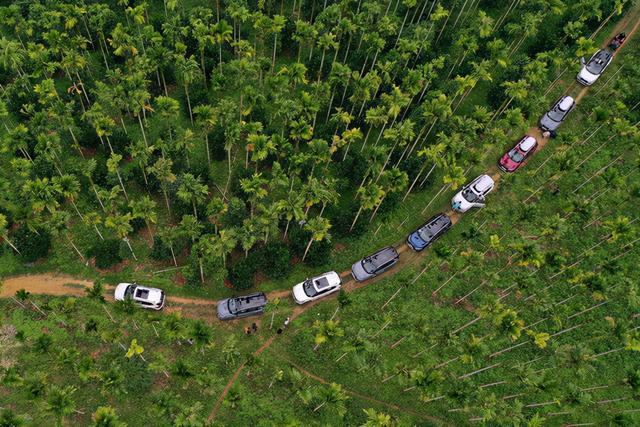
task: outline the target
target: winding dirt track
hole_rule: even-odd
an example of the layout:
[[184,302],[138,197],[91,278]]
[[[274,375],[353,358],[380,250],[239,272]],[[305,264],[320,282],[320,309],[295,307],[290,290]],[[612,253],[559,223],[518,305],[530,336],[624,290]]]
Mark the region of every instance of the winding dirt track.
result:
[[[85,287],[91,286],[93,282],[64,275],[50,274],[38,274],[11,277],[3,279],[0,289],[0,297],[6,298],[14,296],[17,290],[24,289],[30,293],[60,296],[85,296]],[[371,285],[393,274],[399,270],[420,260],[424,255],[410,250],[404,242],[395,247],[401,256],[397,266],[381,275],[365,282],[360,282],[350,279],[350,270],[339,273],[344,282],[343,289],[347,292],[352,292],[363,287]],[[199,309],[216,306],[216,301],[197,298],[167,296],[168,306],[166,312],[180,311],[215,321],[214,310],[209,308],[204,313]],[[627,29],[632,21],[634,25],[627,33],[627,41],[613,55],[618,54],[630,40],[640,26],[640,7],[628,13],[614,28],[602,46],[605,47],[611,37]],[[236,370],[218,398],[209,416],[210,421],[215,418],[224,399],[244,368],[246,363],[242,363]],[[408,413],[442,423],[442,420],[414,412],[406,408],[402,408],[347,389],[352,396],[388,407],[398,411]],[[565,87],[565,93],[574,92],[579,86],[580,90],[574,97],[578,104],[589,91],[591,87],[581,87],[573,80]],[[528,129],[527,134],[535,137],[538,141],[538,152],[550,141],[543,137],[539,129],[535,126]],[[296,306],[291,316],[292,320],[320,302],[316,301],[302,306]],[[275,334],[263,342],[253,355],[257,356],[266,350],[274,341]],[[503,175],[494,164],[486,172],[498,183]],[[286,360],[292,365],[309,377],[326,385],[327,381]],[[268,293],[268,299],[289,297],[290,290]],[[449,210],[445,212],[455,225],[461,218],[459,213]],[[113,286],[106,286],[107,298],[111,299]],[[192,313],[189,308],[195,309]]]

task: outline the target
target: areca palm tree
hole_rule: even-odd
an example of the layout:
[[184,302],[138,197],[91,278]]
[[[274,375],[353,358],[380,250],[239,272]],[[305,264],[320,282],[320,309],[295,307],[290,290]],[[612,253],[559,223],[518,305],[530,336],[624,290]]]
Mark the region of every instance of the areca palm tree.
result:
[[267,196],[268,193],[266,188],[267,180],[263,178],[261,173],[255,173],[249,178],[241,179],[240,184],[242,189],[249,197],[251,205],[251,217],[253,218],[255,207],[257,202]]
[[110,174],[115,174],[117,177],[124,194],[125,199],[129,200],[127,192],[122,180],[119,169],[119,164],[122,159],[122,155],[118,154],[112,152],[110,156],[107,160],[107,169]]
[[159,96],[155,98],[156,106],[156,111],[163,119],[163,126],[167,126],[169,133],[169,138],[172,142],[173,138],[173,133],[172,124],[174,121],[175,117],[179,115],[180,111],[180,106],[179,101],[175,99],[167,96]]
[[403,191],[407,187],[408,179],[406,172],[396,168],[393,168],[381,174],[381,184],[384,189],[384,194],[376,206],[369,220],[370,223],[375,216],[379,208],[382,204],[387,195]]
[[151,173],[155,175],[159,182],[163,193],[167,209],[170,215],[171,211],[168,195],[168,186],[176,180],[176,176],[173,174],[172,169],[173,162],[169,159],[159,158],[149,169]]
[[220,230],[219,234],[213,236],[212,241],[213,247],[213,251],[222,257],[223,262],[223,266],[226,267],[226,256],[234,250],[237,244],[237,234],[234,228],[230,229]]
[[165,245],[169,247],[175,267],[179,266],[178,265],[175,254],[174,247],[176,242],[180,236],[180,230],[175,226],[164,226],[158,230],[158,235],[160,239]]
[[222,64],[222,45],[231,41],[232,39],[232,29],[230,25],[224,20],[219,20],[219,22],[212,27],[212,31],[214,39],[214,44],[218,45],[219,61],[219,68],[221,77],[223,73]]
[[142,173],[145,184],[148,189],[148,183],[147,170],[151,156],[152,156],[156,149],[155,145],[145,145],[143,140],[139,140],[134,143],[129,145],[127,148],[130,154],[133,161],[137,164],[140,169]]
[[360,200],[360,207],[350,227],[349,231],[351,231],[355,225],[359,217],[363,210],[370,210],[375,208],[381,201],[385,196],[385,191],[381,187],[381,186],[375,183],[370,183],[366,185],[359,188],[357,192],[357,196]]
[[192,125],[194,124],[193,115],[189,93],[189,86],[195,82],[200,76],[200,70],[198,65],[193,56],[186,58],[181,55],[177,56],[176,68],[179,79],[183,86],[186,96],[189,113],[190,121]]
[[69,232],[69,221],[70,217],[68,212],[63,211],[54,211],[51,215],[47,223],[47,225],[53,236],[64,235],[72,247],[81,259],[83,263],[87,261],[75,244],[72,239]]
[[311,237],[305,249],[302,259],[303,263],[313,242],[316,241],[316,242],[324,240],[330,238],[329,229],[332,227],[328,219],[319,216],[310,219],[305,225],[304,228],[311,233]]
[[324,61],[325,59],[326,51],[331,48],[332,49],[337,50],[339,45],[335,40],[335,35],[330,32],[322,34],[319,38],[317,42],[318,48],[322,50],[321,62],[319,67],[318,74],[318,82],[320,81],[322,74]]
[[275,68],[275,62],[277,46],[277,42],[278,34],[283,30],[286,23],[286,18],[281,15],[274,15],[271,22],[271,26],[270,30],[274,36],[273,52],[272,59],[272,73]]
[[208,165],[211,166],[211,161],[209,145],[209,133],[213,130],[217,123],[217,110],[213,106],[209,105],[199,105],[194,108],[194,112],[196,116],[196,122],[201,129],[204,136]]
[[80,184],[76,177],[72,175],[67,174],[59,177],[53,177],[52,180],[53,185],[57,186],[59,192],[65,199],[71,203],[80,219],[83,220],[83,216],[78,209],[75,201],[80,193]]
[[191,240],[192,244],[195,244],[196,240],[200,235],[204,227],[198,220],[197,218],[192,215],[184,215],[182,218],[179,226],[182,233]]
[[143,219],[147,227],[151,241],[153,241],[153,233],[151,228],[151,224],[155,224],[157,221],[156,202],[151,199],[150,197],[145,195],[139,199],[130,201],[129,206],[132,210],[133,218],[138,218]]
[[192,34],[198,44],[198,48],[200,55],[200,61],[205,87],[207,87],[207,73],[205,63],[205,51],[208,46],[214,44],[215,40],[213,33],[213,29],[216,25],[212,26],[198,17],[192,17],[190,22],[192,30]]
[[105,220],[105,226],[111,229],[115,232],[119,239],[123,240],[127,245],[131,252],[134,259],[137,261],[137,258],[130,243],[128,236],[133,229],[131,225],[131,220],[133,219],[132,214],[128,213],[123,215],[112,215],[108,216]]

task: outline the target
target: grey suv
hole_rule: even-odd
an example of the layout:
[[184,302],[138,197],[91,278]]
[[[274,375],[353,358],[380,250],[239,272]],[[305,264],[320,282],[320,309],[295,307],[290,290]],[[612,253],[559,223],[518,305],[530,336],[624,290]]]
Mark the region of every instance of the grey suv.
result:
[[262,314],[268,299],[263,292],[252,294],[247,296],[235,297],[222,300],[217,303],[217,315],[220,320],[227,320],[245,317],[253,315]]
[[407,239],[407,245],[416,251],[421,251],[431,244],[451,227],[452,223],[448,216],[444,214],[439,214],[431,218],[431,219],[417,230],[410,234]]
[[352,275],[356,281],[362,281],[376,276],[393,267],[399,261],[399,255],[393,247],[389,246],[384,248],[369,256],[368,256],[352,265]]
[[551,110],[550,110],[540,119],[539,126],[543,131],[555,131],[562,123],[575,106],[576,104],[574,99],[570,96],[562,96],[554,105]]

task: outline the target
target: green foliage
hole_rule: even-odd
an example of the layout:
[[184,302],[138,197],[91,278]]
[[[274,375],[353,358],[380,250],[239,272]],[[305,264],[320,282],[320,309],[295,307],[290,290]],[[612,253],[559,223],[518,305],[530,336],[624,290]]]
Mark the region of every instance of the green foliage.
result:
[[172,258],[170,247],[164,243],[162,239],[157,235],[153,239],[153,246],[151,252],[149,256],[153,259],[159,261],[163,261],[168,260]]
[[49,232],[43,229],[31,230],[26,227],[22,227],[14,234],[14,244],[20,248],[21,259],[26,262],[33,262],[39,259],[47,256],[51,247],[51,236]]
[[277,242],[271,242],[251,253],[251,258],[255,260],[257,269],[258,269],[273,279],[280,279],[288,276],[292,269],[290,251],[284,244]]
[[122,261],[122,257],[120,255],[120,240],[116,239],[107,239],[103,240],[96,240],[95,244],[88,250],[88,255],[95,257],[95,264],[97,268],[106,269]]
[[256,265],[247,259],[243,258],[236,262],[230,269],[228,278],[235,290],[244,290],[253,286],[253,278],[256,271]]

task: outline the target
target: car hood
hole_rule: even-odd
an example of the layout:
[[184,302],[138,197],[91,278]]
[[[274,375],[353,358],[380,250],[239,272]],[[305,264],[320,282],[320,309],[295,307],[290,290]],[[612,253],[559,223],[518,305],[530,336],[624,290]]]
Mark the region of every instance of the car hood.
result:
[[300,304],[306,302],[311,298],[305,294],[303,286],[304,282],[302,282],[295,285],[292,290],[292,294],[295,301],[295,302]]
[[114,296],[116,300],[123,300],[124,298],[125,292],[127,288],[132,284],[128,283],[121,283],[119,284],[118,284],[114,292]]
[[373,275],[365,271],[362,265],[362,261],[359,261],[352,265],[352,269],[351,269],[353,277],[358,281],[360,281],[368,279],[368,278],[373,277]]
[[561,122],[556,122],[552,120],[548,117],[546,113],[545,114],[540,121],[540,126],[543,130],[547,130],[551,131],[555,130],[560,126]]
[[408,238],[408,242],[411,247],[416,250],[420,250],[424,248],[426,246],[426,242],[419,236],[419,231],[415,231],[409,235]]
[[232,316],[228,308],[228,300],[230,299],[225,299],[218,301],[216,305],[217,309],[217,314],[219,318],[227,318],[232,317]]
[[149,294],[147,300],[148,301],[152,303],[157,304],[161,302],[162,300],[162,291],[159,289],[152,288],[148,288],[149,292]]
[[470,209],[472,205],[462,196],[462,192],[459,192],[453,197],[451,202],[452,208],[453,209],[459,212],[465,212]]
[[518,166],[518,164],[509,157],[508,153],[501,158],[500,163],[507,171],[511,171],[515,170]]
[[594,82],[598,79],[599,75],[596,75],[592,73],[587,70],[586,66],[581,69],[578,75],[578,78],[585,81],[589,83],[593,83]]

